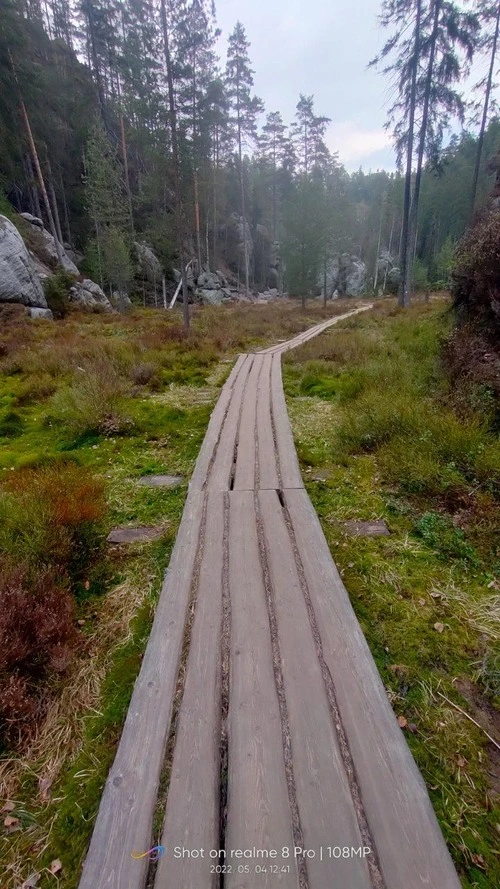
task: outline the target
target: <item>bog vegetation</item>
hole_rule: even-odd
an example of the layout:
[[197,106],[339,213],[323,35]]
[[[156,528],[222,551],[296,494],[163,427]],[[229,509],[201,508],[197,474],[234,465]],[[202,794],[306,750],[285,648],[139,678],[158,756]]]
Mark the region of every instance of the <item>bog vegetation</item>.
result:
[[[286,355],[284,376],[290,414],[307,487],[401,725],[425,779],[446,838],[466,887],[490,887],[500,880],[498,856],[498,746],[487,737],[498,738],[500,691],[500,553],[498,531],[500,516],[500,443],[498,437],[498,401],[484,379],[470,377],[467,389],[457,386],[449,356],[452,321],[447,300],[437,299],[430,304],[420,303],[406,313],[386,303]],[[351,537],[345,522],[384,519],[392,533],[386,537]]]

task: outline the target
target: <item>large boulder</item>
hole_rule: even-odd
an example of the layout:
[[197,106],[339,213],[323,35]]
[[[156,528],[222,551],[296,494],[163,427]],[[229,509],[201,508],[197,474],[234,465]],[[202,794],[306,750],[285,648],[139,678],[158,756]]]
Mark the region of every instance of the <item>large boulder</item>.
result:
[[113,308],[109,300],[99,285],[89,279],[85,279],[82,281],[77,281],[70,290],[70,301],[78,307],[88,311],[95,311],[112,312]]
[[210,305],[217,305],[228,302],[232,302],[231,292],[225,288],[216,289],[197,289],[197,295],[203,304]]
[[11,221],[4,216],[0,216],[0,302],[9,302],[48,309],[47,304],[41,284],[23,240],[17,229]]
[[32,319],[36,319],[53,320],[53,314],[51,310],[43,308],[35,307],[29,307],[27,310],[29,315]]
[[24,212],[20,214],[20,216],[37,228],[43,229],[43,221],[39,218],[30,213]]
[[358,257],[347,253],[340,255],[339,266],[339,276],[337,289],[342,296],[353,297],[357,297],[365,293],[367,288],[367,268],[365,263]]
[[158,259],[153,251],[147,244],[140,242],[134,242],[134,246],[137,256],[140,269],[144,276],[151,284],[156,285],[160,284],[162,279],[163,273],[162,267]]
[[[40,248],[44,255],[38,258],[44,260],[48,260],[55,265],[61,265],[68,272],[77,276],[79,273],[78,269],[74,262],[68,257],[65,251],[64,245],[56,241],[50,232],[46,230],[43,226],[42,220],[27,213],[20,215],[31,225],[38,236],[37,241],[40,241]],[[36,246],[33,251],[36,252]]]

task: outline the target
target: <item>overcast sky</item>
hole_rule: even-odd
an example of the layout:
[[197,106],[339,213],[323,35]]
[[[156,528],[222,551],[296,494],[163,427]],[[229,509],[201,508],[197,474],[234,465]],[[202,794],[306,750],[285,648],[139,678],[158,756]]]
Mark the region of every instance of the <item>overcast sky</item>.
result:
[[265,101],[266,111],[281,110],[286,123],[291,122],[300,93],[314,94],[316,113],[332,118],[327,140],[331,151],[338,151],[340,159],[350,172],[362,165],[365,170],[379,168],[394,169],[395,161],[389,135],[384,130],[387,96],[387,83],[383,76],[367,68],[368,61],[376,54],[384,39],[377,20],[381,0],[216,0],[218,25],[223,31],[219,50],[224,58],[227,37],[238,19],[244,24],[251,44],[250,54],[255,74],[255,92]]

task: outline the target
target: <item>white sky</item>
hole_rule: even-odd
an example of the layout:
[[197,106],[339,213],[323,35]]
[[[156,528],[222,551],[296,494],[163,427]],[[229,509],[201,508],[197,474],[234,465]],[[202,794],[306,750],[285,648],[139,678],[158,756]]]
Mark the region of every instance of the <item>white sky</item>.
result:
[[217,18],[222,33],[219,45],[220,56],[224,59],[227,37],[238,19],[244,24],[251,45],[250,55],[255,74],[255,92],[265,101],[266,111],[281,110],[286,124],[291,122],[300,93],[314,94],[316,113],[332,118],[326,139],[332,152],[337,151],[340,159],[350,172],[362,166],[365,170],[383,168],[390,170],[395,169],[395,159],[389,134],[384,129],[388,100],[388,80],[375,70],[367,68],[369,61],[376,55],[388,34],[380,29],[377,18],[381,5],[380,0],[216,0]]

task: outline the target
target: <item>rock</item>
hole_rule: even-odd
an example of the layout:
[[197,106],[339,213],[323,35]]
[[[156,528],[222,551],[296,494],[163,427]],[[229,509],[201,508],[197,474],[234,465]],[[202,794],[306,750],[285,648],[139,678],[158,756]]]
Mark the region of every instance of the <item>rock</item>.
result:
[[209,289],[197,289],[196,294],[203,304],[214,305],[218,305],[223,303],[232,301],[230,292],[224,288],[217,289],[219,290]]
[[161,526],[142,526],[140,527],[118,527],[112,530],[108,535],[107,542],[113,544],[145,542],[157,539],[163,534],[165,529]]
[[339,266],[339,277],[338,290],[341,295],[354,297],[359,296],[366,292],[367,282],[367,268],[364,262],[360,258],[347,253],[340,255]]
[[53,270],[43,263],[40,259],[35,253],[30,250],[29,253],[35,272],[42,283],[42,285],[45,280],[53,275]]
[[67,256],[74,264],[78,267],[84,259],[84,255],[74,250],[68,242],[64,242],[64,249]]
[[151,475],[142,477],[139,481],[140,486],[155,487],[153,488],[164,487],[170,488],[178,486],[183,482],[183,476],[163,475]]
[[36,319],[40,319],[53,320],[53,312],[49,309],[42,308],[36,307],[28,307],[28,314],[30,318]]
[[124,294],[120,295],[120,293],[114,290],[110,301],[113,308],[120,310],[121,309],[127,311],[133,308],[133,304],[128,295]]
[[[40,227],[41,220],[29,214],[24,213],[20,215],[33,226],[38,231],[42,238],[42,248],[44,252],[55,265],[60,265],[57,243],[52,234],[43,227],[43,222]],[[62,267],[68,272],[77,276],[79,273],[78,269],[74,262],[67,256],[63,244],[59,243],[62,261]]]
[[218,290],[224,286],[218,274],[219,273],[206,272],[202,272],[197,279],[197,283],[198,287],[202,290]]
[[25,212],[20,214],[20,216],[33,225],[41,229],[44,227],[43,222],[40,218],[33,215],[29,213]]
[[396,294],[398,291],[401,279],[401,273],[399,268],[392,268],[389,272],[387,276],[386,288],[389,293]]
[[223,288],[228,288],[229,284],[227,279],[221,271],[217,270],[215,274],[216,274],[220,281]]
[[105,312],[109,312],[113,311],[113,307],[99,285],[89,279],[85,279],[82,281],[77,281],[70,290],[70,300],[81,308],[89,310],[99,309]]
[[4,216],[0,216],[0,302],[9,302],[48,309],[47,304],[41,284],[22,237],[12,222]]
[[386,523],[382,519],[377,521],[346,521],[344,524],[345,529],[350,536],[358,537],[365,536],[390,536],[390,531]]
[[153,251],[146,243],[134,242],[134,246],[137,256],[140,268],[144,275],[151,284],[155,285],[160,284],[163,276],[163,269],[158,259]]

